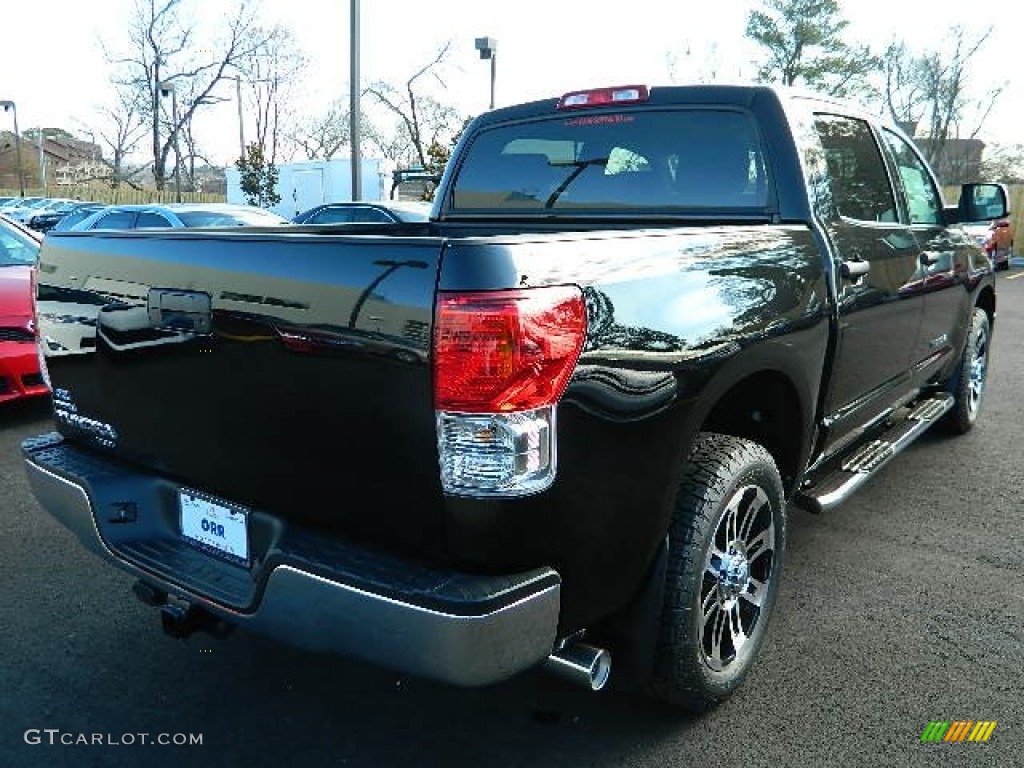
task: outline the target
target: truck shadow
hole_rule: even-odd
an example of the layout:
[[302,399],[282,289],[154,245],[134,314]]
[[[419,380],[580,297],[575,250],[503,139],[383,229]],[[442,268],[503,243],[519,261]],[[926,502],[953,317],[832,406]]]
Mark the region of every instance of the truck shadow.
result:
[[34,397],[18,400],[0,405],[0,429],[23,427],[30,424],[38,424],[40,420],[49,418],[52,413],[52,402],[50,397]]
[[[311,764],[322,764],[328,759],[348,765],[483,766],[572,766],[635,761],[636,744],[649,745],[676,738],[693,726],[695,719],[630,695],[579,690],[540,671],[526,673],[511,681],[481,689],[459,689],[398,675],[342,659],[297,652],[251,636],[236,635],[226,640],[233,662],[212,682],[219,696],[237,704],[260,701],[259,743],[290,749],[302,743]],[[223,710],[224,721],[214,732],[239,732],[234,705]]]

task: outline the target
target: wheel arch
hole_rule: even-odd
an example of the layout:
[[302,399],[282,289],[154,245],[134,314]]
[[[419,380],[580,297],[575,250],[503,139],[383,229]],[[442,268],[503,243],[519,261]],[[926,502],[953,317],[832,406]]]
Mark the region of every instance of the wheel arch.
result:
[[984,310],[988,316],[990,327],[994,327],[996,312],[996,298],[994,289],[989,285],[986,286],[980,290],[975,302],[975,306]]
[[776,462],[788,498],[801,480],[815,436],[815,414],[824,362],[824,351],[805,357],[789,354],[773,345],[752,349],[723,365],[703,388],[698,402],[691,410],[685,432],[684,452],[689,450],[699,432],[713,432],[748,439],[765,447]]
[[[675,470],[667,480],[663,519],[659,521],[647,565],[631,600],[602,623],[601,632],[606,632],[627,673],[625,682],[620,672],[620,684],[627,688],[640,685],[651,671],[652,655],[665,575],[665,553],[669,537],[674,498],[683,476],[683,469],[701,434],[709,432],[750,440],[763,446],[777,465],[787,499],[799,485],[815,436],[815,417],[825,353],[824,344],[811,343],[783,349],[781,339],[738,352],[702,380],[694,398],[676,405],[687,410],[684,420],[678,423]],[[748,417],[757,411],[762,415],[757,421]],[[804,354],[794,354],[794,349],[802,349]]]
[[781,476],[787,496],[793,490],[801,472],[807,439],[807,424],[797,389],[790,378],[779,370],[761,370],[733,383],[715,402],[702,421],[699,431],[719,433],[750,440],[763,446],[773,458]]

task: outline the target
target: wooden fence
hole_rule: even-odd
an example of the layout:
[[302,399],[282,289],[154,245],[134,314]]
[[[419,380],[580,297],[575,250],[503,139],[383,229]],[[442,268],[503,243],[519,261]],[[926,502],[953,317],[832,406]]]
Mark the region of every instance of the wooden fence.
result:
[[[107,185],[85,185],[81,186],[52,186],[45,188],[26,188],[25,197],[40,197],[63,198],[112,204],[174,203],[177,198],[173,185],[169,188],[162,191],[147,189],[136,189],[129,186],[122,186],[113,189]],[[181,202],[225,202],[225,195],[221,194],[190,192],[182,191]],[[18,189],[0,189],[0,197],[16,197],[21,193]]]

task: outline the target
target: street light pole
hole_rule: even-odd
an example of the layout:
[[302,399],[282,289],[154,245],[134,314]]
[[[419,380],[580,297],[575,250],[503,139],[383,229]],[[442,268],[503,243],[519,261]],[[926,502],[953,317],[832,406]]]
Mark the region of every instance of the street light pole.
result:
[[492,52],[490,63],[490,109],[493,110],[495,106],[495,91],[496,69],[496,52]]
[[176,93],[173,82],[168,81],[164,81],[159,84],[160,92],[165,98],[169,92],[172,102],[172,138],[175,154],[175,188],[176,202],[182,203],[180,172],[181,159],[178,135],[179,131]]
[[22,165],[20,132],[18,125],[16,107],[15,102],[8,100],[0,101],[0,106],[5,112],[9,110],[13,112],[13,117],[15,138],[16,150],[17,172],[21,197],[25,197],[25,192],[24,179]]
[[484,37],[475,39],[475,48],[479,51],[481,59],[490,59],[490,96],[489,109],[493,110],[495,106],[496,55],[497,42],[496,38]]
[[181,203],[182,201],[180,172],[181,174],[181,156],[179,142],[179,133],[178,112],[176,98],[176,91],[171,90],[172,104],[172,117],[174,124],[173,140],[176,158],[175,171],[175,180],[176,202]]

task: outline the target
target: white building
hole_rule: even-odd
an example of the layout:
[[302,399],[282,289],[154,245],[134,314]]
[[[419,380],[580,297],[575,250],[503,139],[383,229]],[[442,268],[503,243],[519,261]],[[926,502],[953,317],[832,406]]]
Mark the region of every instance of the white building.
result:
[[[328,160],[313,160],[277,165],[279,175],[277,189],[281,199],[271,210],[290,219],[299,213],[320,204],[331,202],[351,201],[351,163],[348,158]],[[361,200],[379,200],[385,198],[385,179],[382,169],[382,160],[374,158],[361,158]],[[227,203],[246,204],[246,199],[240,188],[240,174],[237,168],[230,167],[225,170],[227,187]]]

